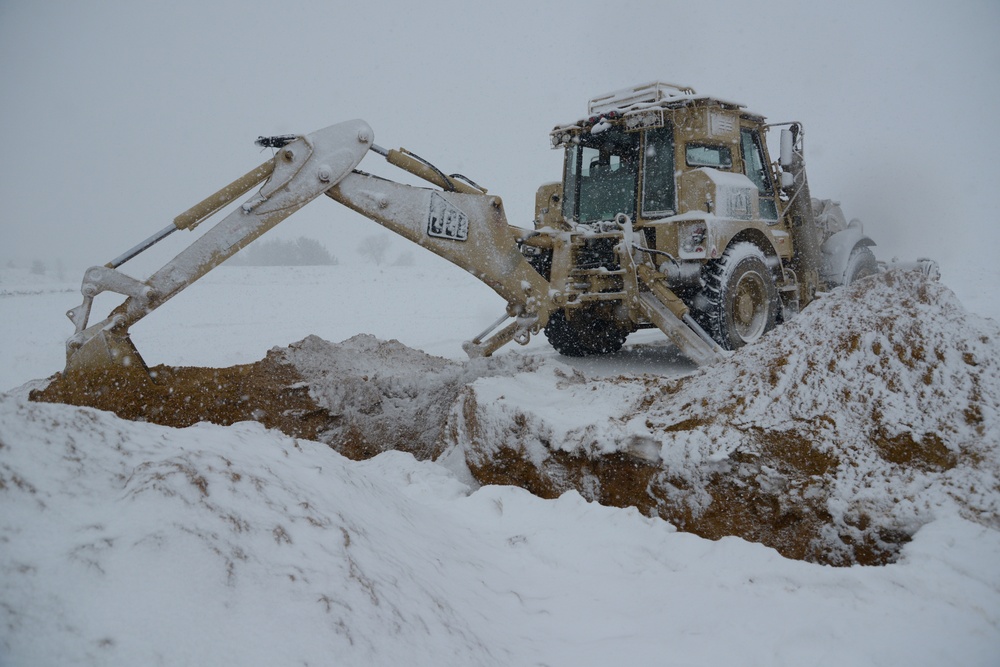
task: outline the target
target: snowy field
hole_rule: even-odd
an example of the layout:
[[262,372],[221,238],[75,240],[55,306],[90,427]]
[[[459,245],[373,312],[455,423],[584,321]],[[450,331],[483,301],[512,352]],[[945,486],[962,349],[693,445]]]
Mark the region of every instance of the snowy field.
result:
[[[878,567],[831,568],[783,558],[772,550],[737,538],[706,541],[631,510],[598,506],[571,492],[549,502],[512,487],[472,488],[443,467],[393,451],[359,464],[317,443],[292,439],[249,422],[226,428],[203,423],[183,430],[126,421],[95,410],[26,401],[27,386],[63,368],[63,342],[72,330],[64,312],[79,303],[78,284],[6,269],[0,279],[0,401],[0,665],[140,664],[437,665],[997,665],[1000,661],[1000,533],[948,513],[922,527],[894,564]],[[133,339],[149,364],[220,366],[256,361],[272,346],[284,346],[312,334],[336,342],[363,332],[452,359],[462,359],[461,343],[486,327],[503,311],[500,298],[459,269],[422,255],[414,267],[220,268],[132,329]],[[605,360],[572,362],[588,376],[627,372],[678,375],[692,371],[653,331],[632,335],[624,352]],[[1000,300],[991,293],[1000,270],[944,265],[943,280],[971,311],[1000,321]],[[542,338],[525,350],[558,360]]]

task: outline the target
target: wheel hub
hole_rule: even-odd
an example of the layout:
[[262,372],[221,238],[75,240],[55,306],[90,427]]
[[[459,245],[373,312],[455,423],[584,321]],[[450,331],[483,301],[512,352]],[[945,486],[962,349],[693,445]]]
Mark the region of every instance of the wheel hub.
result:
[[738,320],[744,325],[749,323],[753,316],[754,306],[752,297],[745,292],[739,295],[737,310]]
[[762,334],[767,320],[767,314],[766,291],[761,277],[754,273],[747,273],[739,283],[735,295],[733,312],[736,331],[743,340],[747,342],[753,341]]

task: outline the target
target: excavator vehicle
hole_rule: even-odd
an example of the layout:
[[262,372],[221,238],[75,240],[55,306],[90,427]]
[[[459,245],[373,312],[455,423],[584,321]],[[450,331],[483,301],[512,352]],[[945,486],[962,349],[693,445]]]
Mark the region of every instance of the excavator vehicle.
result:
[[[550,145],[565,154],[562,179],[538,188],[534,224],[529,228],[508,224],[501,199],[465,176],[446,173],[406,149],[385,149],[375,144],[373,130],[362,120],[348,121],[308,134],[257,138],[257,145],[274,149],[272,158],[176,217],[171,224],[107,264],[86,270],[82,285],[83,303],[67,313],[77,329],[67,342],[66,372],[86,377],[104,373],[129,376],[137,383],[156,383],[128,335],[132,325],[315,198],[323,194],[467,270],[497,292],[508,304],[500,320],[462,346],[469,356],[488,356],[512,341],[523,344],[540,332],[563,355],[582,356],[619,351],[630,332],[655,327],[697,365],[714,363],[793,316],[823,292],[875,273],[880,269],[859,221],[848,222],[836,201],[811,199],[803,152],[804,133],[801,122],[772,124],[736,103],[702,95],[687,87],[654,81],[591,98],[585,118],[553,128]],[[251,196],[150,277],[141,281],[119,270],[124,263],[179,229],[191,230],[258,186]],[[357,169],[369,152],[428,183],[430,188],[401,184]],[[89,323],[94,298],[104,291],[120,294],[126,299],[100,322]],[[780,158],[771,162],[767,134],[779,130]],[[931,261],[921,261],[920,268],[929,273],[937,270]]]

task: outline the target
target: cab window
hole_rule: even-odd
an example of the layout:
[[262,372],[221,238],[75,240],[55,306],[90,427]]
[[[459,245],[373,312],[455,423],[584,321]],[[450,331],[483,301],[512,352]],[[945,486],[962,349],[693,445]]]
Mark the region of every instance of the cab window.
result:
[[581,222],[588,222],[613,219],[617,213],[625,213],[631,217],[635,216],[639,152],[639,133],[626,133],[613,128],[598,134],[581,135],[578,143],[567,147],[564,187],[563,213],[566,218]]
[[692,143],[686,145],[685,153],[686,165],[694,167],[710,167],[722,169],[730,169],[732,166],[732,156],[730,148],[726,146]]

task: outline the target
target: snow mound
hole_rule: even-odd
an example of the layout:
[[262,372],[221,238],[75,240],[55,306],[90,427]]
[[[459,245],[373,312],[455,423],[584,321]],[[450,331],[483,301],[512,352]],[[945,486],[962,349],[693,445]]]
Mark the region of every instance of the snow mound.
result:
[[574,487],[588,498],[615,505],[634,505],[697,534],[714,538],[735,534],[774,547],[787,556],[832,564],[888,562],[917,529],[939,515],[953,513],[996,529],[1000,524],[1000,330],[995,323],[966,312],[947,288],[914,272],[891,271],[827,295],[790,322],[725,361],[676,381],[626,376],[608,380],[549,376],[550,391],[537,403],[539,376],[477,380],[453,412],[452,445],[465,451],[471,470],[482,481],[519,484],[547,498]]
[[311,336],[276,352],[282,361],[297,371],[315,403],[326,415],[326,424],[315,436],[352,459],[365,459],[387,450],[403,450],[423,459],[435,459],[442,454],[445,426],[450,409],[463,387],[481,376],[508,375],[527,370],[532,366],[532,358],[510,355],[461,363],[430,355],[395,341],[382,341],[370,335],[362,334],[336,344]]
[[[427,520],[407,509],[400,472],[391,477],[392,463],[383,461],[384,471],[349,468],[344,459],[321,444],[269,434],[255,422],[225,428],[204,424],[182,430],[124,421],[100,412],[16,401],[0,396],[0,485],[5,509],[0,524],[3,547],[0,605],[5,653],[17,664],[327,664],[331,655],[351,655],[350,664],[408,664],[414,656],[453,653],[464,664],[503,664],[482,649],[502,642],[466,622],[468,595],[443,576],[429,576],[425,566],[458,548],[445,537],[437,542],[419,538]],[[444,498],[463,496],[468,490],[437,467],[410,461],[406,466],[409,483],[431,487]],[[453,563],[455,574],[471,566],[459,556]]]
[[[39,403],[0,393],[0,661],[5,665],[436,665],[619,664],[623,655],[640,664],[656,664],[669,654],[677,664],[808,664],[821,654],[831,665],[994,665],[1000,619],[1000,533],[951,516],[921,529],[898,563],[884,568],[828,568],[784,559],[771,550],[733,538],[712,543],[631,511],[599,506],[573,492],[545,501],[514,487],[484,487],[472,492],[443,468],[396,451],[355,463],[314,442],[294,439],[251,422],[222,427],[206,423],[180,429],[124,420],[93,409]],[[724,641],[705,641],[726,627]]]

